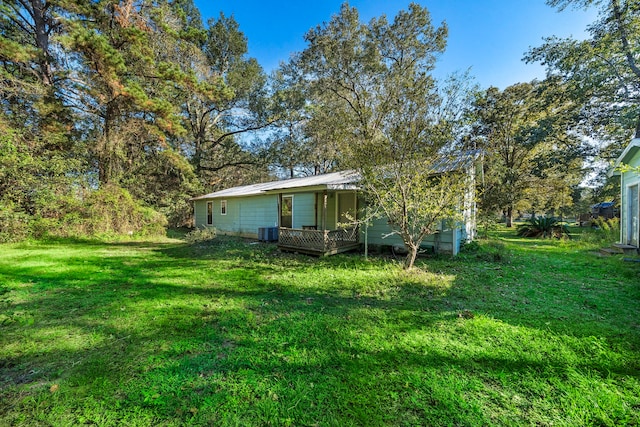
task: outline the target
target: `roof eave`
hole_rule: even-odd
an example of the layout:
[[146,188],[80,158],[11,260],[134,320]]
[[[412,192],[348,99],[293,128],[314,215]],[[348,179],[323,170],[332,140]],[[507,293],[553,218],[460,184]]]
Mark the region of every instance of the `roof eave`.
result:
[[634,138],[631,142],[625,149],[616,161],[614,165],[616,168],[625,163],[631,158],[632,158],[636,151],[640,150],[640,138]]

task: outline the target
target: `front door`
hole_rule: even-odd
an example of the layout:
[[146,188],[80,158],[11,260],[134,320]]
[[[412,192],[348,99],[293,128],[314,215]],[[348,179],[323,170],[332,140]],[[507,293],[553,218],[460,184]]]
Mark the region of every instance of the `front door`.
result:
[[282,199],[281,210],[280,223],[280,227],[287,228],[292,228],[293,220],[292,222],[293,204],[293,196],[283,196]]
[[639,190],[639,185],[635,185],[628,187],[628,208],[627,231],[627,244],[639,247],[640,231],[639,213],[640,209]]

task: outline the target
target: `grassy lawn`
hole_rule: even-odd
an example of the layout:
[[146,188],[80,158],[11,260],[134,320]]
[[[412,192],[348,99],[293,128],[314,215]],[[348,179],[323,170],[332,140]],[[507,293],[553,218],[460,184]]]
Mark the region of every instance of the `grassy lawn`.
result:
[[366,261],[359,255],[342,255],[321,259],[279,253],[274,246],[223,238],[204,244],[188,245],[180,241],[112,243],[76,242],[46,242],[0,245],[0,425],[116,425],[141,426],[208,425],[378,426],[426,425],[467,426],[500,425],[640,425],[640,263],[623,262],[619,257],[599,258],[588,243],[518,239],[504,229],[456,258],[420,259],[416,271],[402,272],[399,261],[381,258]]

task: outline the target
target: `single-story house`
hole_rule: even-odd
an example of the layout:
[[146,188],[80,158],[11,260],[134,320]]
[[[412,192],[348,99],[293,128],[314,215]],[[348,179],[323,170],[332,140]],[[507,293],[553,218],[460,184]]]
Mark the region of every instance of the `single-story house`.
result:
[[[640,138],[634,138],[616,161],[613,170],[615,175],[620,175],[621,179],[620,185],[621,191],[620,220],[620,244],[634,247],[637,249],[640,245],[640,223],[639,219],[640,213]],[[629,167],[619,169],[624,165]]]
[[[195,227],[215,227],[218,234],[233,235],[269,241],[277,241],[281,249],[317,255],[327,255],[359,248],[364,241],[373,246],[400,246],[404,244],[398,235],[390,235],[391,229],[386,219],[380,218],[367,226],[359,227],[353,222],[363,206],[363,200],[359,195],[359,175],[351,170],[320,175],[255,184],[231,188],[193,198]],[[424,239],[423,246],[435,252],[457,254],[462,242],[473,240],[476,228],[474,191],[475,184],[471,178],[463,213],[464,220],[454,226],[442,225],[439,232]],[[467,170],[471,177],[475,177],[475,161]]]

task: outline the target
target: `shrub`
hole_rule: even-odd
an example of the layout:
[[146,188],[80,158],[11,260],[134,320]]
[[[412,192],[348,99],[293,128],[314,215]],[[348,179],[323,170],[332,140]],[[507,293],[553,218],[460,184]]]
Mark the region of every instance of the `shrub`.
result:
[[461,256],[471,256],[479,260],[489,262],[504,262],[509,260],[509,254],[503,242],[492,240],[482,242],[474,241],[465,244],[461,249]]
[[115,185],[107,185],[89,195],[86,201],[87,234],[94,236],[99,235],[130,235],[134,234],[147,236],[163,234],[167,223],[166,217],[150,208],[143,206],[131,196],[127,190]]
[[30,235],[29,224],[30,217],[26,213],[17,211],[9,204],[0,203],[0,243],[20,241],[25,239]]
[[190,232],[185,236],[185,240],[189,243],[205,242],[210,241],[216,238],[217,233],[215,227],[204,227],[202,228],[197,228]]
[[193,209],[192,205],[189,201],[189,197],[185,195],[184,197],[177,197],[173,199],[169,206],[162,208],[161,211],[167,218],[169,226],[173,228],[187,227],[191,226],[192,222]]
[[478,238],[483,239],[488,239],[490,233],[497,230],[499,221],[497,217],[492,213],[483,213],[482,210],[478,216]]
[[593,220],[592,225],[592,229],[587,231],[583,232],[580,238],[581,241],[588,244],[599,245],[608,245],[615,241],[618,241],[620,237],[620,219],[618,218],[604,219],[600,217]]
[[596,217],[592,222],[592,227],[608,232],[610,231],[619,232],[620,226],[620,219],[616,217],[608,219],[601,217]]
[[58,194],[52,191],[33,192],[32,212],[26,212],[10,201],[4,200],[0,201],[0,242],[12,242],[24,240],[31,237],[38,239],[50,237],[111,237],[127,235],[150,236],[164,235],[167,224],[165,216],[151,208],[144,206],[130,195],[127,190],[114,185],[108,185],[89,194],[83,201],[78,193]]
[[565,237],[570,238],[569,228],[566,223],[562,223],[559,219],[552,217],[533,217],[522,224],[518,226],[516,234],[522,237],[527,237],[558,238]]

